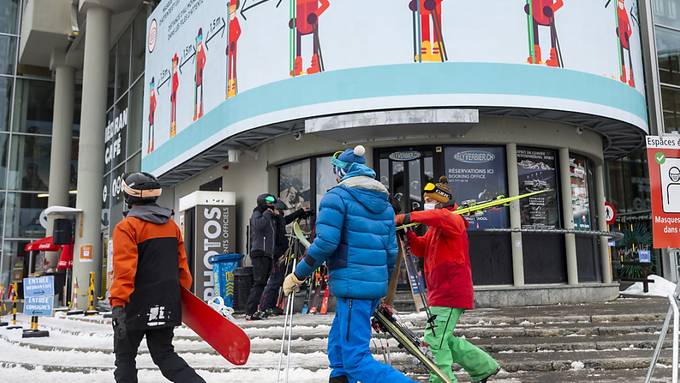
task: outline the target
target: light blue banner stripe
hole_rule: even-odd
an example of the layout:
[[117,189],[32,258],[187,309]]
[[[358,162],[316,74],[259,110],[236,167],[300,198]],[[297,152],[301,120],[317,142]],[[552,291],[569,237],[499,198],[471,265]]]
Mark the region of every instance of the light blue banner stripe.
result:
[[[165,143],[143,159],[142,168],[146,171],[153,171],[234,123],[268,113],[304,106],[330,102],[409,95],[478,94],[548,97],[596,104],[630,113],[647,122],[646,98],[632,87],[615,80],[583,72],[532,65],[463,62],[430,64],[404,64],[350,69],[333,71],[279,81],[243,92],[236,97],[224,102],[201,119],[180,132],[176,137]],[[291,120],[300,117],[291,115]]]

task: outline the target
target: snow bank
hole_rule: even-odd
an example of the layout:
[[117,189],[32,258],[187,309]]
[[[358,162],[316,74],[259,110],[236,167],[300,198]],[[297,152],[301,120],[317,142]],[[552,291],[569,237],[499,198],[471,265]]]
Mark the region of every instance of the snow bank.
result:
[[638,281],[625,290],[620,293],[624,295],[641,296],[653,296],[666,297],[671,294],[673,294],[676,288],[676,284],[656,275],[649,275],[648,279],[655,281],[648,284],[649,288],[648,294],[643,292],[643,283]]

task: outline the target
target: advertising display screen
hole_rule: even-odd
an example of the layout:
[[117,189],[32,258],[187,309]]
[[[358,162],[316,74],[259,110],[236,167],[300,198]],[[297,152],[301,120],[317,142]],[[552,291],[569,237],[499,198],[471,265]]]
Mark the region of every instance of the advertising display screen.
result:
[[517,152],[519,187],[520,194],[549,189],[552,191],[522,199],[520,203],[522,229],[555,229],[560,225],[557,187],[556,152],[550,150],[522,147],[518,147]]
[[[644,130],[648,129],[636,0],[624,0],[608,2],[584,1],[427,1],[435,7],[409,7],[409,1],[381,0],[282,0],[166,0],[160,3],[147,20],[142,168],[159,176],[223,140],[256,127],[315,116],[362,111],[422,107],[514,107],[559,110],[615,119]],[[111,153],[118,153],[115,122],[111,143]]]
[[[483,202],[495,199],[500,196],[507,196],[506,165],[505,151],[503,147],[447,146],[445,150],[445,158],[446,174],[455,199],[460,204],[466,201]],[[465,216],[470,225],[468,230],[476,230],[492,228],[508,228],[508,209],[501,206],[496,208],[489,209],[477,215]]]
[[570,169],[572,209],[573,213],[574,229],[579,230],[591,230],[590,191],[590,170],[587,159],[579,156],[570,157]]

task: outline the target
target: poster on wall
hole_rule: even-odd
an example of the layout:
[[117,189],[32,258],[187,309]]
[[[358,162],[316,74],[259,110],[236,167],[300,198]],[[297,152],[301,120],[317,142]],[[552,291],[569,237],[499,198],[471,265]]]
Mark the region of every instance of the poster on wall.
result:
[[[504,147],[446,146],[445,151],[445,158],[446,174],[455,199],[460,204],[466,201],[474,201],[478,203],[495,199],[500,196],[507,196],[506,157]],[[507,228],[509,221],[507,208],[501,207],[486,210],[481,215],[465,216],[470,224],[469,230],[480,230],[492,228]]]
[[279,167],[279,199],[286,205],[287,209],[284,213],[289,214],[301,208],[310,208],[311,195],[310,174],[310,158],[305,160],[293,162]]
[[680,248],[680,135],[668,135],[664,136],[647,136],[647,151],[651,192],[653,237],[653,245],[655,249],[668,248]]
[[[647,131],[647,116],[642,73],[643,68],[636,0],[620,0],[603,3],[593,1],[547,2],[494,0],[480,1],[434,1],[436,8],[410,7],[408,1],[381,0],[311,1],[164,0],[147,19],[142,168],[160,175],[222,140],[257,127],[314,116],[356,111],[407,108],[417,105],[436,106],[483,106],[541,108],[585,113],[611,118]],[[479,28],[480,20],[496,20],[485,28]],[[477,38],[467,38],[474,30]]]
[[590,180],[588,162],[584,157],[570,157],[570,164],[571,195],[574,227],[575,230],[591,230],[591,214],[590,207],[589,182]]
[[197,205],[194,210],[194,233],[192,233],[194,246],[193,261],[190,267],[193,273],[194,294],[206,301],[214,297],[214,276],[211,265],[207,260],[212,256],[236,252],[236,237],[235,232],[236,228],[236,207],[221,205]]
[[551,150],[521,147],[517,147],[517,151],[519,190],[520,194],[549,189],[552,191],[522,199],[520,203],[522,229],[556,229],[559,225],[559,209],[557,187],[556,152]]

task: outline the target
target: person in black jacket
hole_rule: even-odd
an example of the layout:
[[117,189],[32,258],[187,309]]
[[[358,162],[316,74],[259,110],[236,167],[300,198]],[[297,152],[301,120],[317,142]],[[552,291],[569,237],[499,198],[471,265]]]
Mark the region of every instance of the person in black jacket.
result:
[[260,311],[264,312],[265,316],[276,315],[283,315],[282,310],[276,306],[279,291],[285,277],[285,261],[282,257],[288,249],[289,245],[286,226],[298,219],[303,218],[307,218],[314,215],[306,209],[301,208],[284,217],[284,211],[287,207],[281,200],[274,205],[279,214],[276,217],[276,237],[275,250],[273,260],[273,266],[266,286],[260,302]]
[[270,194],[263,194],[257,197],[257,205],[254,209],[250,219],[250,256],[253,268],[253,285],[250,291],[246,308],[246,320],[259,320],[264,318],[264,313],[258,310],[259,303],[271,271],[276,246],[277,220],[278,213],[274,205],[277,201],[276,197]]

